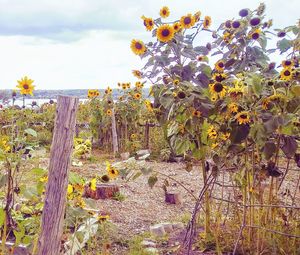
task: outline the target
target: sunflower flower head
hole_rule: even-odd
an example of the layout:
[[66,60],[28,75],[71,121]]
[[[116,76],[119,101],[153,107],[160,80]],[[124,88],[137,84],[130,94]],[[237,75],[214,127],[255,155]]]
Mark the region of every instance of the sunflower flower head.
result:
[[238,105],[235,103],[231,103],[228,105],[228,109],[230,113],[237,113],[238,111]]
[[135,93],[134,96],[134,98],[138,100],[141,99],[141,94],[139,93]]
[[166,18],[170,15],[170,11],[168,7],[166,6],[165,6],[161,8],[159,14],[162,18]]
[[34,80],[29,79],[26,75],[25,77],[24,77],[20,80],[16,81],[18,82],[17,88],[20,89],[20,93],[23,95],[29,95],[33,96],[33,91],[35,87],[33,84]]
[[209,89],[212,95],[213,94],[214,94],[221,98],[223,98],[226,94],[227,88],[228,87],[223,84],[224,83],[219,82],[215,82],[215,83],[209,85]]
[[165,24],[158,27],[156,34],[158,40],[165,43],[171,41],[173,39],[175,32],[174,27],[167,24]]
[[201,12],[199,11],[197,11],[194,15],[195,22],[198,22],[199,21],[201,16]]
[[292,80],[293,76],[293,72],[291,68],[287,67],[288,68],[284,68],[280,73],[280,79],[284,81],[288,81]]
[[249,112],[245,111],[243,111],[238,113],[237,113],[235,117],[235,118],[239,125],[243,125],[249,123],[250,123],[250,116]]
[[195,16],[190,14],[188,14],[186,15],[181,17],[180,22],[182,27],[186,29],[190,28],[194,26],[196,21],[195,20]]
[[133,39],[131,42],[131,46],[130,44],[131,50],[132,50],[134,54],[139,55],[143,55],[146,51],[147,50],[145,44],[140,40]]
[[141,71],[137,70],[132,70],[132,73],[137,79],[141,79],[143,74],[142,73]]
[[212,139],[216,139],[218,135],[216,129],[212,124],[208,129],[207,134],[208,132],[208,137]]
[[208,29],[211,25],[212,21],[210,16],[205,16],[203,23],[203,27],[204,29]]
[[143,19],[143,23],[147,31],[151,31],[154,27],[154,22],[152,18],[148,18],[143,15],[141,18]]
[[225,67],[225,64],[223,60],[220,60],[216,62],[215,65],[215,69],[219,72],[223,72]]
[[173,24],[173,27],[175,32],[179,32],[180,31],[182,27],[180,22],[177,22]]
[[112,110],[110,109],[109,108],[106,112],[106,113],[108,116],[112,116]]

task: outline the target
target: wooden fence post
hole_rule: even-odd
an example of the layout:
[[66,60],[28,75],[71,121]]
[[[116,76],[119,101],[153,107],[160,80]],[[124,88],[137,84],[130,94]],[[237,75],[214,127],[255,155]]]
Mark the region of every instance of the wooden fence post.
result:
[[113,148],[114,156],[116,156],[116,152],[117,153],[119,152],[118,145],[118,140],[117,131],[116,122],[114,108],[112,110],[112,134]]
[[61,240],[63,229],[63,225],[65,210],[69,170],[70,161],[73,145],[76,121],[76,115],[79,99],[74,97],[59,96],[57,105],[56,114],[55,125],[50,155],[50,160],[48,178],[48,182],[46,191],[44,207],[42,215],[41,232],[38,245],[38,255],[56,255],[60,254]]

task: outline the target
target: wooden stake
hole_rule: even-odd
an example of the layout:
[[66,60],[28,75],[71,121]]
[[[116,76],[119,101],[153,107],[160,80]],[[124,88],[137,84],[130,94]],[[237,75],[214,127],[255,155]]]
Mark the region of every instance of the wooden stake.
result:
[[112,133],[113,147],[113,151],[115,156],[117,152],[118,154],[119,149],[118,151],[118,138],[117,133],[116,122],[114,109],[112,109]]
[[61,239],[63,231],[63,225],[65,210],[69,170],[70,160],[72,151],[76,120],[76,115],[79,99],[74,97],[60,96],[59,95],[58,100],[53,138],[51,148],[48,181],[43,212],[42,216],[41,231],[38,247],[38,255],[56,255],[60,254]]

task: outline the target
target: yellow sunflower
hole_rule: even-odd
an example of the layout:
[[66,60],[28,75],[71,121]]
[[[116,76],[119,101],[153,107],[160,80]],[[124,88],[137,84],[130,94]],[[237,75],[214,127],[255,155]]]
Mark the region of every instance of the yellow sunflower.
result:
[[179,32],[181,29],[181,23],[179,22],[177,22],[173,24],[173,27],[175,32]]
[[103,222],[109,220],[110,216],[108,215],[99,215],[97,219],[99,223],[100,222]]
[[238,111],[238,105],[235,103],[231,103],[228,105],[228,109],[230,113],[237,113]]
[[26,75],[25,77],[24,77],[20,80],[16,81],[18,82],[17,88],[21,89],[20,90],[20,93],[23,95],[29,95],[33,96],[33,91],[35,87],[33,84],[34,80],[29,79]]
[[215,65],[215,69],[220,72],[223,72],[224,70],[225,64],[223,60],[220,60],[216,62]]
[[220,82],[216,82],[212,84],[209,84],[209,89],[212,95],[213,94],[217,95],[221,98],[223,98],[226,94],[227,88],[228,87],[224,85]]
[[108,175],[110,179],[114,179],[119,175],[119,171],[115,168],[107,161],[106,164],[106,168]]
[[100,94],[101,93],[97,90],[88,90],[88,98],[94,98],[99,96]]
[[194,15],[195,22],[198,22],[200,20],[201,12],[199,11],[197,11]]
[[141,94],[139,93],[135,93],[134,96],[134,98],[138,100],[139,99],[141,98]]
[[235,117],[235,118],[237,121],[239,125],[241,125],[245,124],[250,123],[250,117],[249,112],[245,111],[244,111],[237,113]]
[[166,6],[165,6],[160,9],[160,13],[159,13],[162,18],[165,18],[169,16],[170,15],[170,11],[168,7]]
[[132,51],[133,51],[134,54],[139,55],[143,55],[146,51],[146,47],[142,41],[140,40],[133,39],[131,42],[131,46],[130,46]]
[[135,83],[135,87],[138,89],[143,88],[144,84],[142,82],[138,81]]
[[164,42],[168,42],[172,40],[174,36],[175,31],[174,30],[173,26],[167,25],[169,24],[165,24],[158,27],[156,34],[157,37],[159,41]]
[[228,93],[229,94],[231,98],[236,99],[243,95],[244,93],[244,88],[242,87],[237,86],[229,88]]
[[259,39],[261,32],[261,30],[259,29],[255,29],[255,30],[251,32],[250,31],[249,38],[253,38],[251,39],[255,40]]
[[224,133],[222,133],[220,137],[223,141],[225,141],[230,137],[230,133],[228,132]]
[[137,135],[135,134],[131,134],[130,138],[133,140],[137,138]]
[[180,81],[178,80],[180,79],[174,79],[173,82],[174,85],[178,85]]
[[112,116],[112,110],[108,109],[106,112],[106,113],[108,116]]
[[214,126],[212,124],[208,129],[208,137],[212,139],[216,139],[217,137],[217,132]]
[[154,26],[154,22],[152,18],[148,18],[143,15],[141,18],[143,19],[143,23],[146,28],[147,31],[151,31],[152,30]]
[[143,74],[142,73],[141,71],[137,70],[132,70],[132,73],[136,78],[141,79]]
[[212,21],[210,16],[205,16],[203,23],[203,27],[206,29],[208,29],[211,25]]
[[194,110],[192,114],[194,117],[200,118],[201,116],[201,111],[197,110]]
[[111,94],[112,93],[112,89],[108,86],[106,90],[105,89],[105,94]]
[[96,191],[96,185],[97,181],[96,178],[93,178],[90,182],[90,187],[92,191]]
[[221,82],[227,78],[227,75],[224,73],[214,73],[213,75],[213,79],[217,82]]
[[293,76],[293,74],[292,69],[288,68],[284,68],[280,73],[280,79],[285,81],[289,81],[292,80]]
[[294,66],[294,63],[290,60],[286,60],[282,61],[282,66],[285,68],[290,68]]
[[190,14],[185,15],[187,16],[182,16],[180,20],[181,26],[186,29],[191,28],[193,25],[194,27],[195,21],[195,16],[194,16]]

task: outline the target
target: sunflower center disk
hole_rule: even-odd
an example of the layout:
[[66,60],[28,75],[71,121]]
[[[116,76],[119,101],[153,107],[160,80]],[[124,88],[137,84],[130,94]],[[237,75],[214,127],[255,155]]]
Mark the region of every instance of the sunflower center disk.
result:
[[162,32],[162,36],[166,37],[169,36],[170,32],[168,29],[164,29]]
[[191,23],[191,18],[189,17],[185,17],[184,20],[184,24],[188,25],[189,24]]
[[141,45],[138,41],[135,45],[136,49],[142,49],[142,43]]
[[29,85],[25,84],[24,83],[23,88],[27,90],[28,88],[29,90]]
[[223,85],[220,83],[216,83],[214,87],[214,90],[217,92],[221,92],[223,89]]
[[290,75],[290,71],[286,70],[284,73],[285,76],[289,76]]

